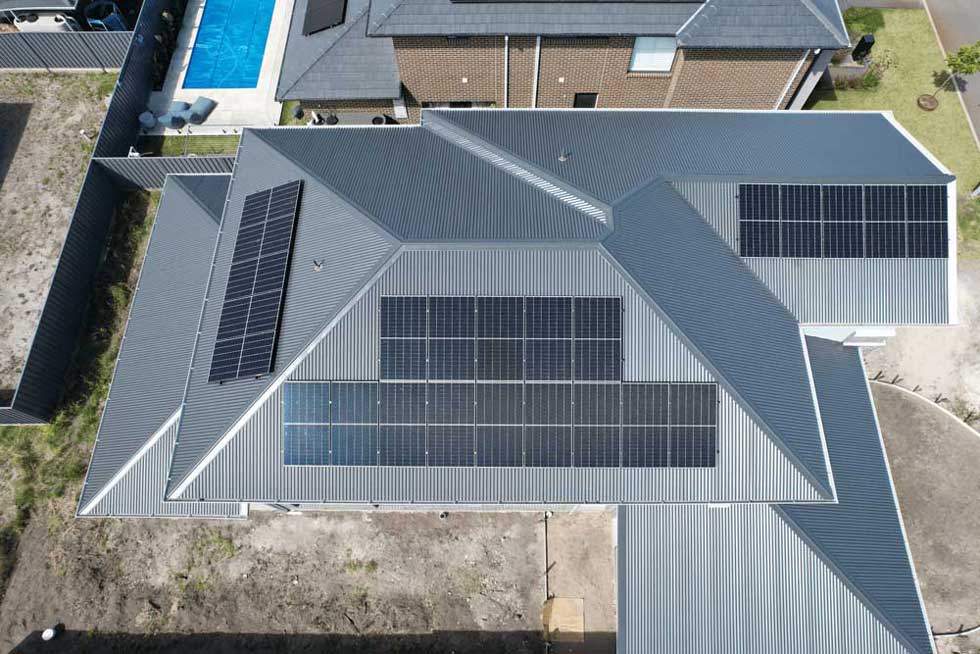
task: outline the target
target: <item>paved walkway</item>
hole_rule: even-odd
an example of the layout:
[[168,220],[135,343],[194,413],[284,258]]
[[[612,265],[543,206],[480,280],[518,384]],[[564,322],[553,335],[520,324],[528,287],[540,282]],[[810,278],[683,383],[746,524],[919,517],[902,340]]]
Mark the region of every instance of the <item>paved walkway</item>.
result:
[[[980,40],[980,0],[926,0],[944,49],[949,53],[963,46]],[[965,103],[976,135],[980,129],[980,73],[959,79]]]

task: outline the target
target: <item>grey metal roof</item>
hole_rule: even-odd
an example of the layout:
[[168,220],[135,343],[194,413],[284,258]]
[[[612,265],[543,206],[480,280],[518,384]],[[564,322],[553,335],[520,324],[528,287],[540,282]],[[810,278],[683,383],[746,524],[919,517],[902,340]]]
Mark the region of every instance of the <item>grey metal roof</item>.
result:
[[698,3],[582,2],[460,3],[449,0],[372,0],[367,33],[373,36],[476,35],[645,35],[673,35],[702,4]]
[[913,652],[932,653],[932,640],[919,595],[889,470],[859,350],[823,339],[807,337],[807,345],[826,435],[829,454],[836,481],[838,504],[825,506],[781,506],[781,510],[800,531],[857,589],[868,603],[903,636]]
[[[456,125],[514,157],[531,164],[610,204],[657,175],[672,180],[800,182],[805,183],[946,183],[954,179],[938,168],[879,112],[821,112],[620,110],[568,111],[468,109],[423,111],[423,122],[432,114]],[[558,159],[561,153],[569,154],[563,162]]]
[[[878,114],[819,114],[684,112],[426,111],[421,127],[246,130],[239,154],[193,368],[190,375],[172,471],[171,492],[203,469],[220,444],[273,392],[272,377],[216,385],[205,382],[242,199],[246,193],[301,177],[307,181],[274,370],[278,376],[368,284],[403,242],[427,241],[430,248],[457,241],[481,244],[578,244],[594,247],[604,240],[605,250],[677,327],[681,334],[828,498],[832,495],[797,323],[710,227],[668,184],[652,181],[658,176],[766,179],[888,179],[894,181],[944,181],[948,179],[890,123]],[[300,262],[324,260],[331,269],[315,275]],[[708,261],[695,269],[691,261]]]
[[617,650],[622,654],[674,651],[682,640],[691,651],[811,652],[817,654],[843,652],[932,653],[932,642],[916,584],[858,349],[815,338],[806,339],[837,488],[837,503],[816,505],[711,505],[620,507],[618,514],[618,617]]
[[276,94],[276,100],[352,100],[391,99],[401,97],[401,84],[392,39],[383,37],[368,38],[366,33],[369,0],[348,0],[345,22],[335,27],[308,35],[303,35],[303,24],[308,0],[296,0],[285,47]]
[[678,35],[678,44],[685,47],[724,48],[728,47],[747,48],[842,48],[850,45],[836,0],[708,0],[705,5]]
[[83,507],[126,466],[180,405],[194,341],[200,306],[210,273],[210,264],[225,196],[230,180],[228,175],[172,176],[168,178],[153,227],[103,415],[80,503]]
[[666,182],[658,179],[616,204],[614,215],[615,230],[603,243],[605,248],[704,357],[733,392],[807,473],[829,498],[833,495],[798,322],[681,196]]

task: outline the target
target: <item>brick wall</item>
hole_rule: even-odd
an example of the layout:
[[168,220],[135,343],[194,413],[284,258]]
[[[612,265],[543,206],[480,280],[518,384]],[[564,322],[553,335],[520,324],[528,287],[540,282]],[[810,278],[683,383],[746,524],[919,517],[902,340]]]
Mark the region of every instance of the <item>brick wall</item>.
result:
[[[633,37],[601,38],[542,38],[537,107],[560,108],[573,106],[575,93],[597,93],[599,108],[692,107],[770,109],[775,105],[802,56],[802,51],[721,49],[679,49],[671,73],[635,73],[629,71]],[[421,103],[461,101],[488,102],[504,107],[504,40],[502,36],[449,39],[442,37],[395,37],[394,45],[411,121],[417,122]],[[512,107],[531,107],[534,78],[535,37],[516,36],[509,39],[508,105]],[[784,107],[803,78],[808,64],[804,64],[784,100]]]
[[803,51],[767,50],[743,50],[727,49],[709,50],[685,49],[682,62],[675,62],[675,74],[677,78],[669,103],[671,107],[742,108],[749,109],[773,109],[789,79],[803,55]]
[[503,106],[503,36],[450,39],[443,37],[397,37],[393,39],[397,61],[403,86],[417,103],[461,101],[491,102]]
[[508,82],[508,103],[510,107],[530,107],[532,95],[536,41],[535,37],[517,36],[509,38],[509,58],[510,66]]

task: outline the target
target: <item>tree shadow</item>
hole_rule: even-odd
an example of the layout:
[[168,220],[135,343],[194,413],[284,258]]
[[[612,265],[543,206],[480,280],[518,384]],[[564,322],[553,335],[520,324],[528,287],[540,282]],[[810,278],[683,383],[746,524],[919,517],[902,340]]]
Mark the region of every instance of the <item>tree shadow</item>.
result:
[[10,654],[25,654],[57,652],[83,652],[87,654],[152,654],[166,652],[179,652],[183,654],[279,654],[297,652],[379,654],[397,653],[402,654],[426,653],[535,654],[545,651],[577,653],[615,652],[615,633],[588,633],[586,643],[548,643],[539,631],[435,631],[423,634],[363,635],[353,634],[232,634],[222,633],[188,634],[163,633],[155,634],[106,633],[92,631],[64,631],[54,640],[44,643],[39,632],[34,632],[11,650]]
[[3,136],[0,140],[0,189],[1,189],[26,128],[30,113],[33,105],[29,103],[0,103],[0,132]]
[[941,88],[945,90],[951,91],[955,88],[962,92],[966,90],[967,86],[967,81],[959,76],[954,76],[953,81],[948,81],[949,75],[948,71],[944,70],[932,71],[932,82],[934,87],[937,91]]

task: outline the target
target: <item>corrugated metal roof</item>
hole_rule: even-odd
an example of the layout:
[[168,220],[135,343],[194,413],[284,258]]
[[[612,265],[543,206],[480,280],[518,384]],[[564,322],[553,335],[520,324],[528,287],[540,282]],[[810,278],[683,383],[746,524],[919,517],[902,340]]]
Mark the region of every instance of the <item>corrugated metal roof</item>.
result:
[[708,0],[703,7],[678,35],[678,44],[685,47],[730,48],[843,48],[850,44],[835,0]]
[[834,496],[798,323],[772,293],[753,275],[713,230],[668,183],[659,179],[620,202],[614,209],[615,232],[603,242],[605,248],[676,327],[678,332],[715,370],[720,382],[729,384],[729,390],[788,451],[828,497]]
[[[361,294],[403,240],[424,242],[417,247],[445,249],[451,241],[468,241],[471,246],[594,245],[614,230],[604,245],[611,258],[663,312],[742,404],[777,440],[827,497],[833,496],[797,322],[685,201],[667,183],[648,184],[659,171],[678,171],[685,177],[706,169],[716,177],[766,176],[857,175],[925,181],[949,179],[879,114],[802,115],[746,112],[442,112],[437,117],[455,126],[448,132],[420,127],[247,130],[242,143],[193,370],[190,375],[172,474],[172,489],[205,468],[219,443],[225,443],[272,394],[274,377],[207,385],[206,375],[242,199],[246,193],[300,177],[312,188],[304,198],[274,372],[280,375],[357,294]],[[580,205],[590,199],[611,205],[611,224]],[[299,262],[315,259],[337,268],[314,275]],[[843,140],[863,153],[860,157],[840,156]],[[814,166],[798,154],[812,147]],[[459,142],[460,129],[470,143]]]
[[[514,157],[527,162],[610,204],[640,185],[660,175],[670,180],[799,182],[808,183],[947,183],[953,179],[938,168],[879,112],[821,112],[620,110],[566,111],[471,109],[467,110],[432,110],[442,121],[450,121]],[[423,111],[423,125],[430,113]]]
[[[124,467],[131,465],[136,454],[179,407],[193,346],[200,304],[210,272],[210,262],[217,234],[221,210],[230,180],[229,175],[194,176],[172,176],[168,178],[154,224],[126,328],[80,503],[83,508],[117,476]],[[145,498],[158,496],[152,503],[154,511],[161,500],[169,455],[167,447],[160,473],[159,488],[149,487],[116,495],[119,501],[140,504]]]
[[474,35],[637,35],[673,35],[701,7],[700,3],[601,2],[593,3],[578,2],[460,3],[449,0],[372,0],[367,33],[373,36]]
[[[281,371],[368,282],[377,270],[395,251],[396,243],[371,221],[318,182],[316,178],[267,143],[256,131],[246,130],[243,134],[214,260],[212,275],[203,312],[198,304],[199,334],[184,395],[182,415],[171,470],[170,490],[194,466],[271,383],[275,377],[236,380],[219,384],[208,384],[207,378],[241,212],[245,196],[255,191],[298,179],[304,180],[289,276],[273,370]],[[295,131],[301,135],[317,130],[279,130],[283,132]],[[323,262],[320,271],[315,270],[313,261]]]
[[20,12],[27,11],[50,10],[72,10],[77,6],[77,2],[70,0],[0,0],[0,11],[16,11]]
[[912,651],[926,653],[933,651],[930,631],[918,591],[896,498],[859,349],[809,336],[806,340],[827,438],[828,450],[836,481],[838,504],[825,506],[783,506],[779,509],[798,529],[862,595],[866,602],[904,638]]
[[402,240],[464,240],[527,241],[594,240],[606,231],[603,224],[590,213],[569,204],[428,129],[391,127],[386,129],[255,130],[255,134],[293,162]]
[[817,505],[725,505],[620,507],[618,514],[618,651],[624,654],[676,651],[678,641],[693,651],[810,652],[933,653],[931,636],[916,584],[859,350],[818,338],[806,339],[837,489],[837,503]]
[[308,35],[303,34],[304,17],[309,0],[296,0],[287,38],[276,95],[276,100],[354,100],[393,99],[401,96],[401,83],[392,39],[384,37],[368,38],[366,33],[369,0],[348,0],[345,22],[338,26]]

